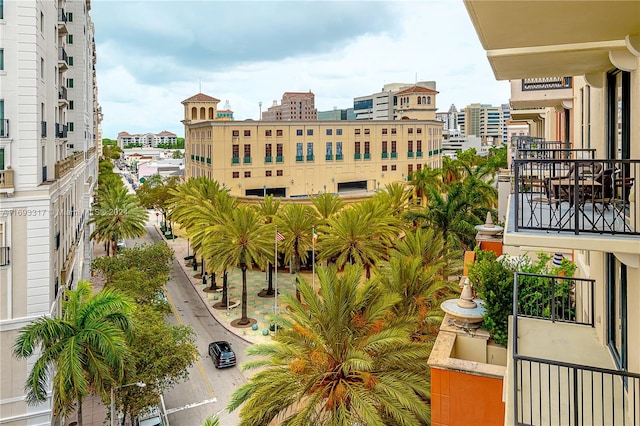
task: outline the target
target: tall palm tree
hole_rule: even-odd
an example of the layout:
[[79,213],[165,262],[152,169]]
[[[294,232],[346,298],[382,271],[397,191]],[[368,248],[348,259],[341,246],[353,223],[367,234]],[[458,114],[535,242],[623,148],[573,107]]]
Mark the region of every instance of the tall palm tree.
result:
[[[271,194],[265,197],[258,205],[257,210],[261,215],[263,217],[266,224],[273,223],[280,207],[280,200],[273,198],[275,197]],[[268,288],[258,293],[258,296],[263,297],[270,297],[274,295],[275,291],[273,287],[273,263],[268,260],[266,262]]]
[[385,259],[394,239],[398,236],[399,230],[397,219],[390,212],[387,205],[375,199],[371,199],[343,210],[331,219],[322,238],[316,246],[321,258],[330,261],[335,261],[337,267],[341,268],[347,264],[359,264],[364,266],[367,278],[371,277],[371,268],[380,261]]
[[264,259],[274,256],[272,248],[274,235],[272,227],[264,224],[264,220],[256,211],[253,206],[241,205],[232,211],[221,215],[223,219],[219,224],[208,227],[206,231],[212,231],[203,239],[203,256],[212,259],[214,270],[220,267],[224,269],[239,267],[242,273],[242,316],[238,324],[245,325],[250,323],[247,313],[247,281],[246,272],[248,268],[254,264],[264,264]]
[[337,194],[327,193],[325,192],[311,197],[311,201],[320,218],[320,222],[325,223],[330,218],[341,210],[344,206],[344,202]]
[[413,187],[414,195],[421,200],[421,206],[427,206],[427,196],[429,192],[428,188],[432,187],[440,190],[443,186],[443,183],[441,173],[439,169],[433,169],[428,167],[424,167],[411,173],[409,177],[409,184]]
[[106,398],[109,389],[119,383],[124,374],[128,359],[127,335],[130,330],[131,301],[122,294],[106,289],[93,296],[91,283],[87,281],[80,281],[76,290],[69,290],[67,299],[62,301],[62,315],[58,318],[39,318],[23,328],[20,332],[13,348],[14,357],[21,359],[28,358],[35,353],[41,352],[28,377],[26,385],[28,403],[33,404],[47,400],[47,382],[49,375],[53,374],[53,414],[65,416],[72,412],[74,403],[77,402],[78,424],[82,426],[82,400],[93,391]]
[[362,267],[347,267],[340,276],[334,267],[317,269],[322,297],[303,279],[300,284],[302,302],[290,296],[284,296],[291,309],[289,319],[279,318],[285,326],[274,338],[272,343],[252,345],[247,352],[261,359],[243,364],[243,369],[262,368],[233,394],[228,409],[233,410],[240,407],[241,426],[267,425],[274,419],[282,424],[348,426],[358,424],[380,426],[392,424],[413,425],[429,424],[431,411],[426,401],[430,397],[429,384],[424,373],[428,368],[428,346],[410,342],[411,325],[386,321],[399,298],[395,295],[382,292],[371,282],[362,283]]
[[312,229],[317,223],[317,218],[312,207],[307,205],[295,204],[287,204],[280,210],[275,222],[278,226],[278,230],[285,236],[285,240],[278,244],[279,248],[285,254],[285,263],[291,263],[292,267],[291,272],[296,274],[300,269],[300,264],[306,262],[308,258],[308,253],[312,248]]
[[141,207],[135,195],[128,193],[124,186],[108,186],[102,188],[98,193],[97,198],[97,202],[90,222],[95,224],[95,229],[90,238],[94,238],[99,242],[104,242],[111,245],[110,253],[117,254],[117,242],[125,238],[136,238],[145,234],[144,224],[148,218],[147,212]]

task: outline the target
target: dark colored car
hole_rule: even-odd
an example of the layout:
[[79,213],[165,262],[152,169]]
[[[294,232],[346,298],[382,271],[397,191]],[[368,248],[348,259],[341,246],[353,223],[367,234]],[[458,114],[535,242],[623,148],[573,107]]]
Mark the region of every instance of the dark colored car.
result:
[[236,365],[236,357],[235,353],[232,349],[230,343],[226,341],[217,341],[209,344],[209,354],[213,361],[215,368],[231,367]]

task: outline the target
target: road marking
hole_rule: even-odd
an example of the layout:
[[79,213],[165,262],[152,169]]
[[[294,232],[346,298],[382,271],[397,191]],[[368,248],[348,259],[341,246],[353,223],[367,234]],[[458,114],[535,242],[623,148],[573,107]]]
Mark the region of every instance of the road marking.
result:
[[210,399],[185,405],[181,407],[170,409],[166,411],[167,416],[168,415],[181,411],[210,403],[217,402],[217,398],[214,398]]
[[[195,363],[202,376],[203,377],[210,395],[215,401],[216,397],[211,385],[202,365],[198,359],[196,359]],[[165,293],[167,297],[167,300],[176,319],[180,325],[183,325],[183,322],[175,305],[174,304],[169,292],[165,290]]]

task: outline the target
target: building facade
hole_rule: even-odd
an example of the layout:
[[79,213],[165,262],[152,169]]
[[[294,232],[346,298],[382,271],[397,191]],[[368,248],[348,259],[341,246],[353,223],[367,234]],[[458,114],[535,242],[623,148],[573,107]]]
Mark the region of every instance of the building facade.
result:
[[432,81],[425,81],[414,83],[395,83],[385,84],[380,92],[354,98],[354,105],[353,110],[356,120],[392,120],[401,119],[398,115],[398,110],[403,110],[403,104],[398,108],[398,102],[397,93],[407,89],[418,87],[431,90],[435,92],[430,96],[434,96],[433,105],[435,105],[436,86],[436,82]]
[[315,95],[310,91],[308,92],[285,92],[282,97],[280,105],[275,100],[272,106],[267,109],[262,115],[261,119],[265,121],[294,121],[317,120],[317,110],[315,107]]
[[322,192],[341,193],[356,191],[372,191],[384,187],[387,183],[406,181],[411,172],[427,165],[433,168],[441,166],[442,124],[434,120],[408,119],[392,122],[386,120],[367,122],[345,121],[308,121],[302,122],[266,121],[226,122],[206,119],[208,110],[215,116],[218,100],[205,94],[198,94],[182,102],[185,109],[185,177],[207,176],[220,182],[230,189],[232,195],[240,196],[273,194],[282,197],[304,197]]
[[88,278],[92,252],[89,239],[92,229],[88,224],[94,188],[97,182],[98,145],[102,113],[98,105],[95,66],[94,28],[89,14],[91,6],[90,0],[43,2],[26,0],[0,2],[0,55],[0,121],[2,128],[0,136],[0,301],[0,362],[2,379],[0,383],[0,423],[10,425],[51,425],[51,399],[36,406],[28,406],[25,401],[24,383],[34,360],[14,360],[11,347],[20,329],[38,317],[57,315],[60,310],[59,302],[67,289],[74,288],[79,279]]
[[506,123],[510,118],[509,106],[494,106],[476,103],[468,105],[457,114],[457,126],[463,136],[477,136],[485,143],[491,145],[500,145],[506,142]]
[[[498,80],[511,80],[512,120],[528,122],[531,137],[516,138],[510,176],[500,182],[510,189],[502,192],[509,199],[503,239],[505,253],[515,255],[543,250],[570,258],[578,268],[570,282],[570,296],[564,302],[553,297],[554,308],[534,313],[520,300],[518,280],[514,286],[514,306],[507,307],[514,313],[509,329],[508,356],[504,379],[505,425],[526,424],[569,424],[640,425],[640,300],[640,211],[638,183],[640,168],[640,1],[512,2],[465,0],[465,5]],[[568,198],[559,192],[547,193],[545,188],[559,188],[551,182],[556,170],[571,165],[578,166]],[[463,406],[434,407],[433,425],[453,424],[447,419],[447,410],[460,410]],[[525,33],[518,31],[528,24],[530,16],[545,16]],[[557,289],[558,277],[538,277]],[[579,165],[591,167],[591,172],[579,172]],[[542,183],[543,190],[536,190],[534,182]],[[562,314],[557,306],[568,307]],[[503,34],[519,34],[505,38]]]
[[[152,133],[140,134],[130,134],[125,131],[118,133],[117,140],[118,146],[122,149],[129,146],[135,146],[157,148],[159,144],[173,145],[177,143],[177,134],[165,130],[156,134]],[[225,111],[221,111],[220,119],[228,119]]]

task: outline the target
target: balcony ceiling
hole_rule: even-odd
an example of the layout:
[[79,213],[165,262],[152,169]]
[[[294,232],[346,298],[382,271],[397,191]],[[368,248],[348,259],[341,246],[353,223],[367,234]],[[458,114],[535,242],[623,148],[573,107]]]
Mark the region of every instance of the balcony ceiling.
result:
[[601,1],[566,0],[560,1],[502,0],[464,0],[468,12],[497,79],[502,80],[532,77],[543,77],[580,75],[603,71],[613,68],[609,52],[620,52],[625,55],[631,54],[625,37],[634,36],[634,48],[638,49],[637,38],[640,33],[640,1]]

